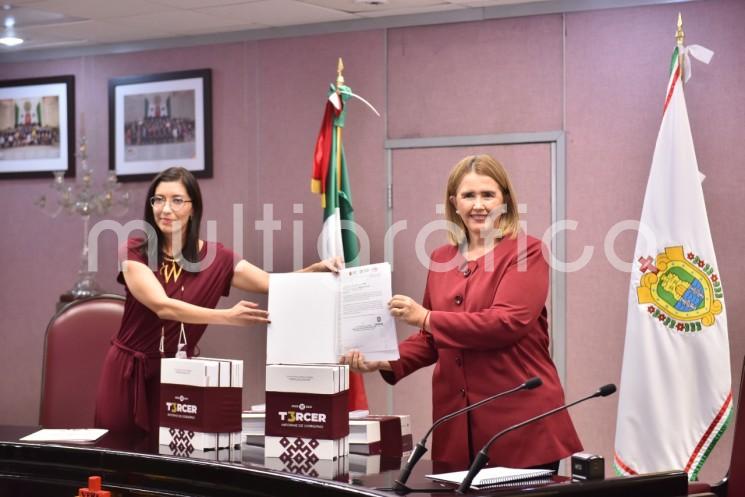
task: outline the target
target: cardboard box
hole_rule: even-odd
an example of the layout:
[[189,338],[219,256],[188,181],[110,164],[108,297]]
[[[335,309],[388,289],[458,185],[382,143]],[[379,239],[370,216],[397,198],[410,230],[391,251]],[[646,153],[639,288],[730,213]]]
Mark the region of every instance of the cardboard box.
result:
[[243,411],[241,415],[242,421],[242,432],[243,436],[252,435],[259,435],[264,436],[265,432],[265,412],[257,412]]
[[199,358],[185,359],[170,358],[161,360],[161,383],[159,445],[168,446],[171,453],[184,453],[192,451],[214,450],[231,447],[239,447],[241,442],[240,422],[243,367],[242,361],[238,360]]
[[379,420],[361,419],[350,419],[350,453],[369,455],[381,454],[381,441],[380,424]]
[[330,365],[308,364],[306,365],[268,365],[266,377],[265,451],[266,457],[280,457],[332,459],[348,455],[349,447],[348,399],[349,369],[346,365]]
[[413,449],[413,442],[410,415],[370,415],[360,418],[350,419],[350,451],[357,454],[370,455],[379,454],[390,457],[401,457],[406,455]]

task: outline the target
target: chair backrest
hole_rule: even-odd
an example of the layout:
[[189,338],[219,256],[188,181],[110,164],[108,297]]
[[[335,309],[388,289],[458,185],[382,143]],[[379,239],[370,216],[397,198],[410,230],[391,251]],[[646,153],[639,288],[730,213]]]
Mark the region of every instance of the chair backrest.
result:
[[727,493],[727,497],[740,497],[745,496],[745,401],[743,398],[745,395],[745,359],[744,357],[739,390],[739,395],[738,404],[734,416],[734,436],[729,470],[728,474]]
[[72,302],[60,310],[49,322],[46,332],[42,379],[42,389],[39,422],[44,428],[78,428],[93,427],[96,392],[103,360],[111,340],[119,329],[124,309],[124,296],[104,294]]

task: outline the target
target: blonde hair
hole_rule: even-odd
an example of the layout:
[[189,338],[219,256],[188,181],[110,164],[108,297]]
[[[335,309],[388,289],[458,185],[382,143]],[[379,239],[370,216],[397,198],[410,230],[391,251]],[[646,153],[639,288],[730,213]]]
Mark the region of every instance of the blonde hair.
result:
[[515,192],[506,170],[502,164],[487,154],[468,156],[457,163],[450,173],[447,184],[445,195],[445,217],[451,224],[448,229],[448,239],[452,245],[458,245],[469,238],[468,231],[466,227],[451,201],[451,197],[455,197],[464,176],[471,172],[492,178],[498,185],[504,200],[504,206],[505,212],[501,214],[497,227],[500,231],[502,237],[516,238],[519,228],[519,217]]

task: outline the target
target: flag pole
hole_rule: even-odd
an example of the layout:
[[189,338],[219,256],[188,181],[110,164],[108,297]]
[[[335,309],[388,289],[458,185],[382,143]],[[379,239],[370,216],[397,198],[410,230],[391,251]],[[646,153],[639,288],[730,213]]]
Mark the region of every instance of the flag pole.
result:
[[[342,136],[342,126],[336,126],[336,152],[336,169],[337,189],[341,189],[341,166],[342,142],[341,144]],[[339,56],[337,66],[336,91],[337,95],[340,95],[340,87],[344,85],[344,78],[342,74],[344,67],[343,60]],[[342,102],[341,97],[339,102]]]
[[337,94],[340,93],[339,87],[340,88],[344,83],[344,78],[342,74],[344,67],[343,61],[341,57],[339,57],[338,60],[337,67],[336,90]]
[[681,84],[683,83],[685,78],[682,76],[685,74],[683,65],[685,60],[684,53],[684,37],[685,35],[683,29],[682,16],[679,11],[677,22],[677,28],[675,36],[678,49],[678,61],[680,69],[680,73],[681,77],[680,80]]

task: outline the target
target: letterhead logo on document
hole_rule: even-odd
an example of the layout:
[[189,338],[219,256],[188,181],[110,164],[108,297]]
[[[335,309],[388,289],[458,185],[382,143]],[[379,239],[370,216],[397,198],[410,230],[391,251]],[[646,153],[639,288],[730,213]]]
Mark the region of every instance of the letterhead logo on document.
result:
[[650,318],[666,328],[680,332],[698,332],[715,324],[717,315],[722,312],[723,291],[716,269],[710,262],[691,251],[685,252],[683,246],[672,246],[657,254],[654,260],[650,256],[640,257],[638,270],[642,273],[637,290],[638,303],[645,306]]

